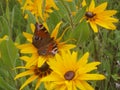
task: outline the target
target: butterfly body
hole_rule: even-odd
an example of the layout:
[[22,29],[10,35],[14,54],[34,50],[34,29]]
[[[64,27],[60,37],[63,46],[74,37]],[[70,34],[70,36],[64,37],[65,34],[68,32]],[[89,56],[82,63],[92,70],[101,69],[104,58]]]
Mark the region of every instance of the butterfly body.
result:
[[38,49],[38,54],[43,56],[50,55],[55,55],[56,54],[58,50],[56,42],[55,43],[54,38],[51,38],[50,35],[44,26],[40,24],[36,23],[35,27],[35,31],[33,36],[33,40],[32,44]]

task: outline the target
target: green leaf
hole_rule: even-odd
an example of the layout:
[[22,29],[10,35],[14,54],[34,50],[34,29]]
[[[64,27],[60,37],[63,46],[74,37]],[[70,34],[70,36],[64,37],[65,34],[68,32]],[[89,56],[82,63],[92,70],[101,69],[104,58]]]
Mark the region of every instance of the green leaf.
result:
[[4,89],[5,90],[17,90],[11,86],[0,76],[0,87]]
[[0,32],[1,30],[0,37],[2,37],[3,35],[7,35],[10,36],[10,31],[7,20],[2,16],[0,16],[0,25],[1,29]]
[[6,0],[6,17],[9,22],[10,22],[10,15],[9,4],[8,0]]
[[113,75],[112,76],[112,77],[115,81],[120,80],[120,79],[119,75],[115,74]]
[[60,20],[61,18],[56,11],[52,13],[51,13],[49,18],[47,22],[49,24],[47,24],[49,28],[50,32],[52,32],[55,27]]
[[74,31],[71,32],[71,37],[75,39],[76,39],[77,46],[79,43],[82,43],[88,39],[90,33],[89,28],[89,27],[86,21],[82,21],[82,22],[78,24],[74,30]]
[[66,3],[68,7],[68,9],[72,12],[76,10],[76,6],[74,1],[72,2],[68,2]]
[[58,11],[61,17],[62,17],[66,16],[67,12],[67,11],[64,5],[63,6],[63,2],[62,4],[60,0],[56,3],[58,5],[56,6],[60,9]]
[[86,7],[83,8],[78,10],[74,18],[73,19],[74,24],[76,24],[80,22],[80,21],[83,17],[85,13],[86,9]]
[[60,0],[56,3],[58,5],[56,6],[60,9],[58,10],[57,11],[57,16],[61,19],[62,19],[63,22],[69,22],[69,18],[67,9],[66,8],[66,4],[65,3],[63,4],[64,3]]
[[13,68],[15,65],[16,60],[17,56],[18,56],[16,46],[15,48],[14,44],[10,38],[9,40],[5,40],[1,42],[0,46],[1,56],[2,59],[4,64],[7,65],[8,68]]

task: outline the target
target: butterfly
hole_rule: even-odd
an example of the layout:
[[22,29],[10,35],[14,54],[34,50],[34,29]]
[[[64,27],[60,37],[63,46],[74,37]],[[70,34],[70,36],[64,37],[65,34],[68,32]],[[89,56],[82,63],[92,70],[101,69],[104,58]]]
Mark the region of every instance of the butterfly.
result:
[[35,30],[33,36],[32,43],[38,50],[38,54],[44,56],[50,55],[54,55],[58,52],[58,48],[56,43],[54,39],[55,38],[52,38],[47,30],[42,24],[36,23],[35,26]]

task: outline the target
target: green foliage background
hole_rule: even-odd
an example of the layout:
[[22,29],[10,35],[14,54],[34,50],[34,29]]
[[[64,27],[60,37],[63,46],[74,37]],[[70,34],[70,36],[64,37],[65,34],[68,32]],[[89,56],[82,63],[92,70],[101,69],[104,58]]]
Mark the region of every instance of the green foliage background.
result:
[[[116,23],[117,29],[118,30],[113,31],[109,31],[105,29],[101,28],[99,28],[100,33],[96,34],[94,33],[86,22],[87,21],[82,21],[80,24],[79,21],[81,19],[85,12],[85,8],[80,9],[79,13],[78,13],[73,17],[70,16],[70,12],[75,10],[76,6],[80,2],[83,0],[73,0],[76,2],[68,3],[65,5],[60,1],[58,1],[57,5],[60,9],[60,12],[56,11],[51,14],[50,13],[50,17],[47,21],[49,29],[50,27],[50,31],[51,33],[53,29],[60,20],[62,20],[64,24],[60,27],[60,34],[62,33],[64,29],[68,27],[69,30],[65,33],[63,40],[67,40],[69,38],[74,39],[72,38],[77,39],[70,42],[73,43],[77,45],[78,46],[74,49],[79,52],[79,57],[81,57],[86,51],[90,51],[90,56],[89,60],[92,61],[100,61],[101,63],[97,72],[104,74],[107,78],[103,81],[100,81],[92,83],[92,86],[97,90],[120,90],[120,22]],[[28,20],[24,19],[24,16],[20,8],[21,8],[17,0],[0,0],[0,37],[1,39],[4,35],[8,35],[8,38],[0,43],[0,50],[1,54],[0,61],[0,90],[18,90],[19,88],[23,83],[26,79],[28,77],[22,78],[20,79],[15,81],[14,79],[15,75],[22,71],[14,69],[15,67],[20,65],[24,65],[24,63],[20,60],[19,59],[19,55],[20,55],[18,50],[15,46],[15,43],[25,43],[26,41],[22,34],[23,31],[30,32],[31,32],[30,28],[30,24],[31,22],[35,22],[35,18],[30,14]],[[105,1],[109,2],[108,3],[108,5],[107,9],[113,9],[118,10],[118,12],[116,16],[116,18],[120,19],[120,1],[118,0],[96,0],[96,4],[99,4]],[[29,85],[23,90],[33,90],[34,88],[34,83]],[[43,90],[44,86],[42,84],[39,90]],[[89,1],[91,0],[86,0]],[[66,7],[67,4],[67,9]]]

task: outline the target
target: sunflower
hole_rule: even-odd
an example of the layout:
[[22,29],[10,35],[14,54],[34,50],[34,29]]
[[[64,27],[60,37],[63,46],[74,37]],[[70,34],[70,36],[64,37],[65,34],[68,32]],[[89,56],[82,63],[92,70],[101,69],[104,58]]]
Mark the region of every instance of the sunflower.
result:
[[[22,6],[22,8],[23,12],[26,10],[30,11],[33,15],[35,15],[36,18],[40,17],[44,22],[49,16],[50,15],[48,14],[53,12],[52,8],[55,8],[53,9],[58,10],[58,9],[56,5],[54,0],[44,0],[46,1],[42,0],[25,0],[25,3],[22,5],[22,2],[19,0],[19,2]],[[45,3],[45,7],[43,6]]]
[[88,8],[85,14],[86,21],[87,20],[90,24],[90,25],[94,32],[98,32],[98,30],[97,25],[101,26],[107,29],[114,30],[116,29],[116,26],[112,23],[118,22],[118,19],[116,19],[112,17],[110,17],[114,15],[118,12],[115,10],[105,10],[107,6],[107,2],[105,2],[100,5],[96,7],[95,8],[95,4],[94,0],[91,0],[90,6]]
[[[27,54],[32,54],[31,59],[27,62],[26,67],[30,67],[30,66],[38,64],[38,68],[39,67],[45,62],[49,61],[50,58],[54,58],[55,54],[57,53],[61,54],[59,53],[63,50],[67,50],[75,47],[75,45],[71,44],[66,44],[68,40],[63,42],[61,42],[61,40],[66,30],[65,30],[59,38],[57,38],[58,31],[60,26],[61,22],[57,24],[55,28],[52,32],[50,36],[50,37],[54,42],[52,43],[56,43],[55,44],[53,48],[55,47],[54,51],[52,51],[52,54],[54,55],[49,54],[45,54],[44,56],[44,51],[47,51],[44,49],[40,51],[39,50],[37,47],[41,46],[39,45],[40,43],[37,44],[37,45],[33,43],[34,34],[33,35],[25,32],[23,34],[29,42],[29,43],[16,46],[20,49],[21,54],[22,53]],[[42,42],[45,43],[47,39],[46,39]],[[34,32],[34,30],[32,31]],[[43,45],[42,47],[44,47]]]
[[87,80],[101,80],[105,79],[105,76],[101,74],[95,74],[91,73],[90,75],[90,72],[96,69],[97,69],[97,65],[101,64],[99,63],[101,62],[94,62],[88,63],[88,58],[89,54],[88,52],[83,55],[78,61],[77,58],[77,52],[73,52],[71,55],[70,51],[66,52],[67,51],[63,51],[61,54],[61,57],[58,53],[55,57],[56,60],[52,61],[50,60],[48,63],[50,67],[53,71],[50,75],[42,79],[42,81],[51,81],[53,83],[50,88],[54,86],[53,90],[54,89],[61,90],[77,90],[78,87],[81,90],[94,90],[92,86],[90,86],[87,82]]
[[[39,67],[36,65],[34,65],[30,67],[20,66],[15,68],[22,69],[23,69],[24,67],[25,71],[20,73],[16,75],[14,79],[16,80],[17,79],[22,77],[29,76],[29,77],[25,82],[20,88],[20,90],[22,89],[30,83],[36,80],[37,80],[36,84],[35,89],[36,90],[38,89],[41,83],[41,79],[49,75],[51,75],[49,74],[53,71],[49,68],[49,66],[46,62],[40,67]],[[26,62],[30,59],[32,58],[25,56],[23,57],[22,57],[25,62]]]

